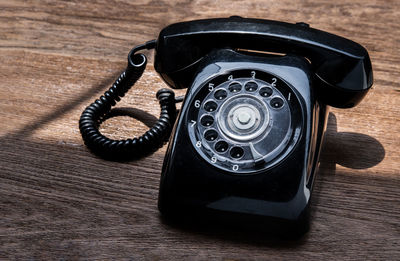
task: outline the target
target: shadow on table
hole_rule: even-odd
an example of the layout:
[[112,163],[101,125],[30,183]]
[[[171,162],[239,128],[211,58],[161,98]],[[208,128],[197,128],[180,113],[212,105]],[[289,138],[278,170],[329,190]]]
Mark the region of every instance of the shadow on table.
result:
[[[336,163],[352,169],[362,169],[369,168],[376,165],[384,159],[385,151],[379,141],[365,134],[345,132],[337,132],[337,126],[335,114],[330,113],[328,121],[328,126],[320,159],[320,168],[327,170],[332,175],[335,173]],[[204,224],[200,226],[196,224],[174,224],[163,220],[164,224],[171,226],[176,229],[191,233],[199,234],[218,238],[222,239],[254,244],[271,245],[277,247],[294,247],[302,245],[307,240],[307,233],[302,237],[296,237],[298,240],[288,240],[285,237],[276,239],[276,236],[268,236],[264,233],[259,233],[256,231],[235,230],[235,226],[214,225]],[[7,136],[0,139],[0,145],[4,144],[3,140],[8,140],[3,148],[7,148],[11,151],[14,146],[8,141],[13,140],[20,143],[29,143],[29,136],[36,130],[45,124],[60,117],[68,111],[75,109],[78,105],[89,99],[95,91],[106,88],[109,84],[109,81],[100,84],[97,88],[92,88],[79,97],[65,104],[50,114],[25,127],[13,134]],[[152,126],[158,118],[139,109],[127,108],[118,108],[112,110],[110,117],[123,116],[128,116],[136,119],[148,126]],[[43,147],[47,150],[50,145],[44,143]],[[33,155],[37,149],[31,149]],[[80,148],[74,148],[74,150],[84,150]],[[40,147],[37,151],[41,152]],[[54,160],[58,160],[55,156]],[[23,159],[20,159],[22,164]]]
[[333,175],[336,168],[336,164],[349,168],[356,169],[363,169],[370,168],[380,163],[385,158],[385,152],[384,148],[380,142],[374,138],[365,134],[350,132],[337,132],[337,122],[336,117],[333,113],[329,113],[327,130],[325,136],[320,157],[320,169],[329,169]]

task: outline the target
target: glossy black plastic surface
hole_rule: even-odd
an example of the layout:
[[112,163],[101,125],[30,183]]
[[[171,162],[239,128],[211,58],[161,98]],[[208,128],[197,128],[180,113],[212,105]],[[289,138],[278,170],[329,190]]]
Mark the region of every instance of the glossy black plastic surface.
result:
[[[308,222],[308,212],[315,169],[326,121],[326,106],[318,103],[313,92],[313,75],[310,70],[310,65],[304,58],[292,56],[274,57],[269,58],[246,55],[229,50],[215,50],[206,56],[201,64],[191,87],[189,88],[169,144],[163,167],[160,186],[159,203],[159,209],[166,217],[177,216],[194,216],[199,217],[211,215],[222,216],[223,220],[237,219],[254,224],[258,221],[271,224],[279,224],[283,227],[290,225],[297,230],[306,231]],[[301,121],[301,133],[295,145],[287,155],[271,168],[263,168],[248,175],[240,175],[232,171],[226,171],[213,165],[198,153],[189,136],[190,120],[189,116],[193,100],[201,89],[209,87],[203,84],[218,76],[224,75],[228,78],[233,71],[248,69],[267,72],[283,80],[291,89],[292,93],[297,96],[302,108],[294,112]]]
[[290,54],[294,54],[305,57],[311,62],[311,69],[315,76],[314,80],[318,86],[321,99],[327,104],[337,107],[351,107],[355,105],[361,100],[372,85],[372,67],[367,51],[357,43],[341,37],[308,27],[303,24],[292,24],[266,20],[233,17],[227,18],[201,20],[179,23],[168,26],[161,31],[157,41],[155,61],[156,70],[160,73],[164,80],[174,88],[187,88],[193,80],[194,72],[198,70],[200,62],[212,49],[219,48],[242,49]]
[[156,43],[155,67],[165,81],[173,88],[188,88],[182,107],[173,131],[163,165],[159,197],[159,209],[165,217],[202,220],[206,218],[259,229],[275,227],[279,232],[286,231],[305,232],[308,226],[310,201],[318,159],[327,121],[327,105],[344,108],[355,106],[366,94],[372,85],[372,67],[367,51],[360,45],[344,38],[311,28],[303,23],[293,24],[264,20],[233,17],[193,21],[170,25],[161,31]]

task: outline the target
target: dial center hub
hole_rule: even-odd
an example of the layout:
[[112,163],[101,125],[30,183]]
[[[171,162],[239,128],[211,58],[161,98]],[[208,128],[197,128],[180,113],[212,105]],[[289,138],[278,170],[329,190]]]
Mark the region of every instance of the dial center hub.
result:
[[217,118],[216,120],[222,132],[230,138],[240,141],[248,141],[256,139],[261,135],[265,134],[268,127],[269,117],[269,111],[263,102],[258,98],[253,95],[245,94],[240,94],[231,97],[225,101],[223,103],[217,111]]
[[257,121],[259,120],[256,114],[256,110],[253,106],[245,105],[237,105],[239,106],[235,107],[230,111],[228,120],[237,128],[243,130],[250,129],[255,126]]
[[250,121],[251,117],[252,119],[251,114],[244,110],[241,110],[241,111],[236,113],[236,116],[238,120],[241,124],[246,124]]

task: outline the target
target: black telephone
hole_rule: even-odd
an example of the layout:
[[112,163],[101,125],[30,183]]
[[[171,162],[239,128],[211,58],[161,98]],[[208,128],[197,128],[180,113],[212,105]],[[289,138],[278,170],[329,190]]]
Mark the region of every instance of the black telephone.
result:
[[[186,216],[206,216],[224,220],[233,220],[239,224],[282,224],[286,228],[303,231],[307,230],[310,198],[321,145],[327,122],[327,106],[349,108],[360,102],[372,85],[372,67],[367,51],[360,45],[344,38],[311,28],[305,23],[292,24],[258,19],[236,17],[202,20],[173,24],[163,29],[157,39],[133,48],[128,57],[128,66],[111,88],[83,112],[80,121],[80,129],[86,145],[96,154],[109,159],[124,159],[140,157],[153,152],[169,139],[169,144],[162,169],[159,197],[159,209],[164,216],[171,218]],[[135,54],[138,50],[155,48],[155,68],[167,84],[176,89],[188,88],[185,98],[176,98],[171,90],[163,89],[157,93],[161,108],[160,120],[140,138],[119,141],[108,139],[98,131],[99,124],[106,118],[111,108],[140,77],[146,65],[146,57],[142,54]],[[178,117],[175,104],[184,100]]]

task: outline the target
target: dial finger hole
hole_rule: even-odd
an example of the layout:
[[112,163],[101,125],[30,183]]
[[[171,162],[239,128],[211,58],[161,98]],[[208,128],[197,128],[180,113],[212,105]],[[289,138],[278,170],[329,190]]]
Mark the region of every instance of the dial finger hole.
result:
[[258,86],[256,82],[247,82],[245,85],[245,90],[249,92],[253,92],[257,90]]
[[207,130],[204,134],[204,138],[208,141],[212,141],[216,140],[218,136],[218,132],[214,130]]
[[220,153],[222,153],[227,151],[229,146],[228,143],[222,140],[220,141],[218,141],[215,145],[215,150]]
[[242,88],[242,87],[240,83],[235,82],[235,83],[230,84],[228,88],[230,92],[235,93],[240,92]]
[[206,111],[211,112],[215,111],[216,110],[218,106],[216,102],[212,101],[209,101],[205,103],[204,108]]
[[230,150],[230,154],[232,158],[237,159],[241,158],[244,154],[244,152],[243,148],[235,146],[236,147],[234,147]]
[[206,127],[208,127],[212,125],[214,121],[214,118],[213,117],[209,115],[206,115],[202,117],[200,122],[201,122],[202,125]]
[[218,100],[222,100],[226,98],[227,96],[227,92],[225,90],[221,89],[219,90],[218,90],[214,93],[214,97]]
[[280,108],[284,105],[284,103],[283,99],[279,97],[277,97],[273,98],[270,102],[270,104],[273,108],[277,109]]
[[270,87],[262,87],[259,92],[259,94],[263,97],[270,97],[272,95],[273,91]]

